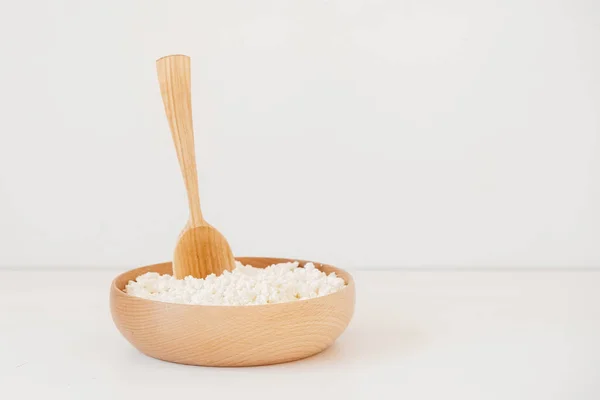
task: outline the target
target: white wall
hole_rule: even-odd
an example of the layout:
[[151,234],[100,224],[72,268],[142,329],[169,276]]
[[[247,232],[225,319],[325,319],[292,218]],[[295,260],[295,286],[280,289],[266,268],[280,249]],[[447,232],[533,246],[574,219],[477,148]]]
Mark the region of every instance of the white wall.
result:
[[301,257],[353,267],[434,266],[600,266],[600,2],[593,0],[503,0],[359,1],[355,0],[205,1],[44,1],[26,2],[2,2],[0,16],[0,266],[92,266],[121,267],[169,260],[174,242],[187,217],[185,196],[155,77],[155,58],[175,52],[192,56],[193,96],[201,193],[205,216],[228,237],[236,254]]

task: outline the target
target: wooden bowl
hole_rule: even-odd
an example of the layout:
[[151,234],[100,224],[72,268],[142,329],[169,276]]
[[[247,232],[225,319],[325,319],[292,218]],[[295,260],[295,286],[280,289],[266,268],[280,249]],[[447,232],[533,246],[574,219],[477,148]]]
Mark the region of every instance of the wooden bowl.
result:
[[[233,306],[217,305],[213,306],[176,304],[143,299],[126,294],[123,290],[129,281],[146,272],[157,272],[161,274],[172,274],[172,266],[169,262],[134,269],[120,275],[112,282],[110,290],[110,301],[112,317],[121,334],[137,349],[148,356],[162,360],[184,364],[210,366],[252,366],[273,364],[297,360],[319,353],[331,345],[347,327],[354,313],[355,293],[354,282],[350,274],[338,268],[318,263],[314,263],[319,270],[327,273],[334,272],[346,281],[347,286],[339,291],[325,296],[292,302],[266,305]],[[288,259],[243,257],[235,259],[246,265],[262,268],[278,263],[293,261]],[[303,266],[307,261],[296,260]]]

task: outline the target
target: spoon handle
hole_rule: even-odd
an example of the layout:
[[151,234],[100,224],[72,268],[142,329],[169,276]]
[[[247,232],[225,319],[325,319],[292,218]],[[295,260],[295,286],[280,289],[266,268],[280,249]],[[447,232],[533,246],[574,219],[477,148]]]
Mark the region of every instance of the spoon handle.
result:
[[201,212],[198,186],[198,181],[196,165],[191,100],[190,57],[183,55],[171,55],[158,59],[156,63],[159,83],[164,106],[175,146],[180,167],[187,191],[192,226],[206,225]]

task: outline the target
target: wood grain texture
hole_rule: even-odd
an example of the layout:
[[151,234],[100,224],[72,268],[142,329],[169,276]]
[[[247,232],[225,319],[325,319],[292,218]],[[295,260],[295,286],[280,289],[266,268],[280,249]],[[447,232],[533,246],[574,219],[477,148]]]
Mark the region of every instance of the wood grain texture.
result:
[[191,92],[190,58],[184,55],[174,55],[161,58],[156,62],[159,83],[164,106],[184,181],[188,198],[190,217],[178,240],[174,251],[173,264],[173,274],[180,279],[190,275],[200,279],[212,273],[219,275],[225,270],[232,270],[234,266],[234,258],[228,242],[220,232],[205,221],[201,212],[195,152],[195,148],[192,113]]
[[[116,326],[125,338],[142,353],[158,359],[184,364],[210,366],[251,366],[272,364],[293,361],[319,353],[331,345],[347,327],[354,313],[355,295],[354,282],[350,274],[340,269],[327,265],[315,263],[317,268],[327,273],[334,272],[344,279],[348,286],[338,292],[321,297],[293,302],[267,305],[237,306],[212,306],[176,304],[153,301],[128,295],[123,290],[129,281],[146,272],[171,273],[171,263],[163,263],[131,270],[117,277],[111,284],[110,293],[111,313]],[[295,261],[290,259],[242,257],[237,259],[242,263],[261,268],[277,263]],[[307,262],[298,260],[302,266]]]

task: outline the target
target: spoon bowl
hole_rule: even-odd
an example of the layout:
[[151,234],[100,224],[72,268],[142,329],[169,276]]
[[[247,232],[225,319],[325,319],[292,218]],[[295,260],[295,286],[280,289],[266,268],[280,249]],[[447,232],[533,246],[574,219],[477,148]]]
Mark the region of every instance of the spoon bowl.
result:
[[204,277],[213,273],[217,274],[225,270],[230,270],[234,264],[234,259],[229,245],[226,239],[218,230],[213,227],[208,225],[204,225],[191,228],[183,231],[178,240],[174,253],[173,263],[174,267],[175,275],[178,279],[182,279],[189,275],[196,277]]

